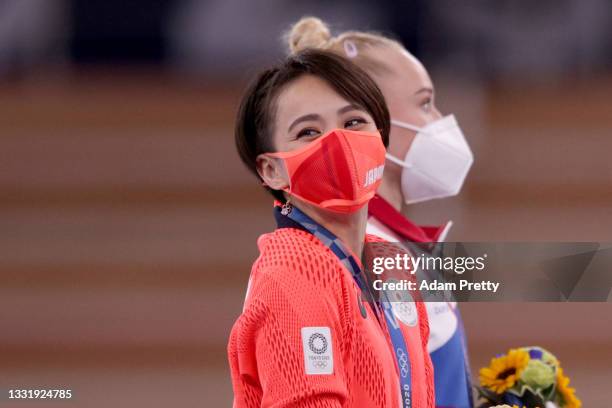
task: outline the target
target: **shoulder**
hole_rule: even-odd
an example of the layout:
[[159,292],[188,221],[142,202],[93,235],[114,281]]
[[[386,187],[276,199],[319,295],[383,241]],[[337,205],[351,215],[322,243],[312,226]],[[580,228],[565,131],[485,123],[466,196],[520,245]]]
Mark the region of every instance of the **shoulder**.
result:
[[333,253],[314,236],[306,231],[293,228],[280,228],[271,233],[262,235],[258,240],[260,255],[253,266],[252,275],[253,279],[268,280],[273,280],[281,284],[287,283],[293,286],[299,283],[305,285],[304,290],[309,286],[314,286],[310,289],[320,290],[335,286],[342,273],[342,266]]
[[349,311],[346,306],[346,299],[353,284],[352,277],[333,253],[314,236],[304,231],[290,228],[283,228],[261,236],[258,241],[260,255],[253,265],[249,282],[249,289],[244,303],[243,314],[275,315],[284,317],[301,315],[313,317],[323,313],[334,319],[344,319]]
[[343,331],[350,308],[346,304],[348,284],[352,283],[352,277],[344,272],[343,267],[332,252],[315,237],[305,231],[289,228],[284,228],[261,236],[258,240],[260,255],[253,265],[249,284],[249,288],[242,313],[233,329],[233,336],[238,336],[238,343],[244,344],[244,338],[254,339],[254,333],[266,328],[275,330],[279,333],[292,333],[297,336],[296,325],[307,327],[312,326],[327,326],[339,332]]

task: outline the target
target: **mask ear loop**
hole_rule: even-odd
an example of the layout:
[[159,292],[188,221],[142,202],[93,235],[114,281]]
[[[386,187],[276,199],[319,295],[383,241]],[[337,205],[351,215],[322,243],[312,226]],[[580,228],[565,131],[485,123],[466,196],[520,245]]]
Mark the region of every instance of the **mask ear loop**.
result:
[[[423,129],[408,123],[396,120],[391,120],[391,124],[403,128],[411,130],[418,134]],[[398,158],[394,156],[389,153],[386,153],[386,158],[393,163],[405,168],[409,168],[413,167],[413,166]]]
[[409,168],[413,166],[397,158],[389,153],[386,153],[385,157],[390,161],[400,166],[405,168]]
[[391,123],[393,125],[411,130],[418,132],[422,131],[422,128],[420,127],[415,126],[411,124],[397,120],[393,120],[392,118]]
[[[274,159],[281,161],[283,168],[285,165],[283,161],[283,158],[278,156],[278,153],[272,152],[268,152],[270,153],[266,153],[267,156]],[[266,188],[271,188],[263,179],[260,174],[261,185]],[[282,188],[282,191],[285,191],[289,193],[289,187]]]

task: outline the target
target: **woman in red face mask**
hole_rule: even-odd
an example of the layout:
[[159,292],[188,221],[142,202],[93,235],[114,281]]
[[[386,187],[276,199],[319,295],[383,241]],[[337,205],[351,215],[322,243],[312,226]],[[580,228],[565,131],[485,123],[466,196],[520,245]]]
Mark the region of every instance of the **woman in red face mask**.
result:
[[425,308],[419,303],[412,311],[418,324],[409,326],[395,320],[389,324],[377,301],[368,293],[360,259],[366,243],[381,240],[366,234],[369,201],[381,182],[390,125],[389,115],[381,92],[365,72],[344,58],[322,51],[304,51],[289,58],[282,64],[260,74],[245,93],[239,110],[235,134],[238,151],[243,161],[275,198],[274,214],[278,229],[257,239],[260,255],[252,267],[243,312],[234,325],[229,340],[228,350],[236,407],[434,407],[432,367],[426,349],[428,330]]

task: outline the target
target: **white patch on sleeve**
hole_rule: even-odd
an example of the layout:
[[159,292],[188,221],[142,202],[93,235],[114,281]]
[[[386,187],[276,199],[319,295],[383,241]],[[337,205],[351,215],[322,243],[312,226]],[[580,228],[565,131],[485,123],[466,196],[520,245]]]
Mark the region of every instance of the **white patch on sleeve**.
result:
[[328,375],[333,374],[333,346],[331,332],[329,327],[302,327],[301,331],[304,354],[305,371],[307,375]]

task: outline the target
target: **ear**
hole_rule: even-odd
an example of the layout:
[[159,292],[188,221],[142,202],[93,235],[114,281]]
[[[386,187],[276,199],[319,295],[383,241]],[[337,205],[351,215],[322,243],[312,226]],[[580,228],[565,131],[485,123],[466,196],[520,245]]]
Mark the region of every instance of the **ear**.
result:
[[283,162],[281,159],[271,157],[265,154],[259,154],[256,159],[257,171],[262,180],[265,185],[275,190],[281,190],[289,186],[289,178]]

